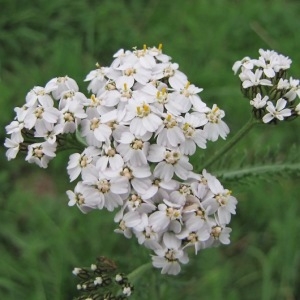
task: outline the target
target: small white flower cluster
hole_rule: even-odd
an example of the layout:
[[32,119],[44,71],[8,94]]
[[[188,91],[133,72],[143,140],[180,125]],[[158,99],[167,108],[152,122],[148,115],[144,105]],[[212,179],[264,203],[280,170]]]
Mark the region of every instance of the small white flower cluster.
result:
[[97,258],[97,264],[92,264],[90,268],[74,268],[72,272],[80,281],[77,285],[77,290],[82,294],[78,297],[74,298],[74,300],[104,299],[127,299],[133,294],[134,288],[130,282],[125,274],[119,272],[116,265],[114,261],[102,256],[102,257]]
[[260,49],[259,52],[260,55],[258,59],[252,59],[249,57],[244,57],[242,60],[235,62],[232,68],[235,74],[240,70],[239,77],[241,81],[242,89],[245,96],[250,100],[250,104],[253,108],[253,112],[256,117],[266,123],[281,121],[292,118],[300,115],[300,103],[296,104],[295,99],[299,100],[300,96],[300,80],[291,77],[287,78],[287,71],[290,67],[292,62],[290,58],[282,55],[272,50],[266,50]]
[[10,134],[10,138],[6,138],[5,145],[8,149],[6,153],[8,160],[14,159],[20,150],[27,153],[25,160],[31,163],[35,163],[43,168],[47,168],[48,162],[56,156],[57,146],[61,146],[64,139],[63,134],[75,133],[82,119],[86,118],[86,114],[84,108],[86,97],[78,91],[78,85],[74,80],[66,76],[53,79],[48,82],[45,87],[36,86],[26,95],[26,103],[21,107],[16,107],[15,110],[16,115],[14,119],[10,124],[6,126],[6,133]]
[[162,273],[175,274],[180,273],[180,263],[188,263],[187,248],[194,247],[196,253],[201,249],[216,245],[229,243],[230,228],[226,227],[235,211],[237,200],[232,196],[230,191],[224,188],[216,178],[205,171],[201,174],[195,174],[188,157],[195,153],[197,147],[206,148],[206,140],[215,141],[220,137],[225,139],[229,131],[228,127],[222,119],[226,113],[215,105],[211,109],[201,100],[198,94],[202,90],[189,82],[186,75],[179,70],[178,64],[171,62],[171,58],[163,53],[161,46],[130,51],[118,50],[110,67],[98,67],[87,75],[86,79],[89,83],[88,89],[92,94],[90,98],[79,92],[77,83],[67,76],[52,79],[43,87],[36,87],[27,94],[25,106],[15,109],[16,115],[15,120],[5,128],[11,137],[6,139],[7,155],[8,159],[15,158],[19,150],[27,151],[26,160],[46,168],[50,159],[56,156],[55,152],[69,143],[78,147],[75,140],[67,137],[79,137],[86,143],[82,152],[71,154],[67,168],[71,182],[81,177],[73,191],[67,191],[70,206],[77,205],[83,213],[96,209],[106,209],[110,211],[120,208],[114,219],[120,224],[117,230],[128,238],[134,235],[140,243],[154,251],[153,265],[162,269]]

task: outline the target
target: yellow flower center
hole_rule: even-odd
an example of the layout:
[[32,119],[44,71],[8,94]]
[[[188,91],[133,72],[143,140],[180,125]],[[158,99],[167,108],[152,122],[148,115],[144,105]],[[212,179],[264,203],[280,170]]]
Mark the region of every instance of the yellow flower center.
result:
[[76,203],[79,205],[81,205],[85,203],[85,200],[82,194],[81,193],[77,193],[76,196]]
[[162,91],[157,91],[156,96],[157,102],[161,104],[164,104],[168,102],[168,93],[166,88],[165,87],[160,90]]
[[110,190],[110,184],[106,179],[102,179],[104,180],[100,180],[97,184],[97,187],[100,192],[105,193],[109,192]]
[[68,112],[64,113],[64,120],[67,122],[74,122],[75,119],[73,114],[71,112]]
[[175,251],[170,249],[170,251],[169,249],[165,255],[165,258],[169,261],[171,262],[176,261],[177,261],[176,257],[174,256],[176,256]]
[[100,120],[97,118],[93,118],[90,122],[90,129],[93,130],[94,130],[98,128],[100,124]]
[[173,207],[170,207],[166,209],[166,213],[167,217],[168,217],[172,220],[175,220],[181,217],[181,213],[180,210],[172,208]]
[[43,115],[44,110],[43,107],[37,107],[35,110],[35,115],[37,119],[41,119]]
[[144,102],[141,106],[137,106],[136,108],[136,112],[137,116],[141,118],[144,117],[148,116],[151,112],[151,109],[149,105],[145,103]]
[[88,164],[88,157],[85,155],[81,157],[80,162],[80,166],[83,168],[87,166]]
[[165,161],[170,164],[176,164],[180,158],[180,152],[175,151],[171,151],[167,150],[165,156]]
[[33,150],[33,155],[38,158],[42,158],[44,155],[42,147],[38,147]]
[[219,226],[216,226],[212,228],[211,235],[212,236],[216,239],[218,239],[221,234],[222,230],[223,229]]
[[123,169],[120,173],[120,175],[125,177],[129,179],[129,180],[133,178],[132,171],[128,168],[127,167]]

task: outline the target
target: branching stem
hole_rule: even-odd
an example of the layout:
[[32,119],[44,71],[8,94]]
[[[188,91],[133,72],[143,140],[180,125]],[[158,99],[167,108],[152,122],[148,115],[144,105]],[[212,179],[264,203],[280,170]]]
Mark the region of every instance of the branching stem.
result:
[[259,121],[252,116],[249,120],[233,137],[221,148],[209,159],[204,163],[203,169],[205,169],[209,167],[227,152],[235,146],[250,130],[254,125],[259,123]]

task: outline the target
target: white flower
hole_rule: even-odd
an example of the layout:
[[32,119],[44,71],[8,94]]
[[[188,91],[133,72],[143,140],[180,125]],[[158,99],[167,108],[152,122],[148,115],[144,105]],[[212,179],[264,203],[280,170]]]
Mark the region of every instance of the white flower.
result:
[[66,105],[70,105],[70,104],[75,102],[78,105],[82,106],[87,102],[87,98],[83,93],[72,90],[68,90],[63,92],[62,91],[61,97],[59,103],[59,107],[58,107],[61,111]]
[[205,149],[206,147],[206,139],[205,134],[203,130],[198,128],[202,125],[202,121],[201,119],[196,117],[196,115],[190,114],[186,114],[184,119],[182,121],[182,128],[185,138],[183,142],[181,143],[180,148],[183,154],[188,155],[192,155],[194,154],[196,150],[196,146],[201,147],[199,148]]
[[49,89],[45,89],[45,88],[39,86],[35,86],[26,96],[26,106],[28,107],[37,106],[35,105],[49,106],[53,106],[53,100],[49,93],[56,88],[55,86]]
[[122,290],[122,293],[127,297],[129,297],[132,293],[132,288],[129,286],[127,286],[125,285]]
[[147,160],[147,156],[150,143],[141,138],[136,138],[135,135],[130,132],[123,132],[119,140],[118,141],[120,144],[116,147],[117,151],[121,154],[125,162],[128,162],[134,166],[140,166],[148,164]]
[[259,51],[258,51],[262,58],[266,60],[267,61],[271,61],[277,58],[278,57],[278,53],[273,50],[269,50],[259,49]]
[[229,132],[229,128],[225,122],[221,119],[225,116],[225,112],[219,108],[215,103],[212,108],[206,113],[206,117],[208,122],[205,124],[203,129],[205,135],[208,140],[215,141],[217,140],[220,135],[224,140]]
[[185,141],[185,137],[182,129],[179,127],[178,120],[171,114],[169,113],[164,115],[163,123],[157,131],[157,144],[167,147],[178,147],[181,143]]
[[116,79],[116,88],[118,89],[119,95],[119,101],[126,103],[130,100],[128,99],[132,99],[133,93],[133,86],[135,82],[134,81],[131,77],[120,77]]
[[168,79],[168,81],[172,88],[176,88],[179,84],[183,84],[187,82],[187,76],[182,72],[178,70],[179,66],[177,63],[173,63],[169,62],[168,63],[164,63],[156,66],[153,70],[155,75],[155,79],[169,78]]
[[[141,89],[135,92],[135,98],[144,98],[147,103],[151,103],[157,108],[159,112],[163,113],[166,109],[171,112],[173,113],[172,109],[170,109],[168,86],[168,85],[159,81],[155,81],[147,84]],[[178,110],[178,108],[176,108],[176,113]]]
[[7,138],[5,140],[4,146],[9,149],[6,152],[6,156],[8,160],[15,159],[15,158],[18,153],[20,149],[20,143],[24,142],[23,141],[23,137],[18,134],[12,134],[11,139]]
[[231,214],[235,214],[236,207],[237,201],[235,197],[231,196],[231,191],[224,189],[220,182],[218,181],[216,177],[208,173],[204,173],[207,180],[208,187],[209,187],[213,194],[205,198],[202,203],[204,208],[206,208],[212,213],[218,212],[217,213],[220,224],[228,224],[231,218]]
[[162,44],[159,44],[158,48],[155,47],[149,48],[148,49],[149,54],[153,55],[156,59],[160,61],[165,63],[166,62],[170,61],[171,59],[171,57],[167,55],[162,53]]
[[197,253],[200,249],[202,242],[207,241],[210,237],[210,228],[207,226],[203,225],[196,231],[191,231],[187,229],[184,229],[181,233],[176,235],[176,237],[182,240],[187,243],[186,244],[185,247],[190,246],[194,246],[195,250],[195,254],[197,254]]
[[125,205],[126,205],[128,210],[131,211],[136,211],[142,214],[147,214],[153,212],[156,208],[156,206],[149,200],[145,200],[141,197],[143,196],[138,194],[139,193],[132,192],[128,198],[128,199]]
[[116,149],[110,146],[104,145],[102,146],[103,151],[100,157],[98,158],[96,166],[98,170],[103,171],[107,169],[107,168],[111,168],[113,170],[118,170],[122,168],[124,164],[124,161],[121,155],[117,153]]
[[25,104],[21,107],[15,107],[14,110],[16,114],[15,120],[19,121],[17,122],[21,122],[23,123],[26,116],[28,112],[29,106],[28,108]]
[[127,212],[120,221],[118,219],[116,214],[115,221],[119,222],[119,228],[115,230],[115,232],[125,234],[123,235],[127,238],[131,238],[132,234],[132,228],[134,228],[140,224],[141,224],[141,217],[139,213],[135,211],[129,211],[131,212]]
[[150,133],[155,132],[162,123],[162,119],[155,113],[155,107],[142,100],[136,100],[132,101],[129,101],[127,107],[127,113],[124,118],[124,122],[131,122],[129,127],[131,132],[137,136],[142,136],[150,132]]
[[170,97],[173,106],[177,107],[180,113],[185,113],[189,111],[190,111],[191,107],[196,108],[194,109],[200,110],[204,107],[206,107],[206,105],[200,98],[198,94],[198,93],[202,91],[204,89],[199,88],[192,84],[188,81],[182,82],[178,81],[172,86],[174,90]]
[[292,101],[298,96],[300,99],[300,83],[299,85],[300,80],[296,79],[294,79],[291,77],[290,76],[289,83],[289,90],[287,92],[284,96],[287,100],[291,102]]
[[279,72],[281,70],[285,70],[289,69],[292,62],[292,61],[289,57],[281,55],[280,53],[277,58],[278,61],[276,66],[274,66],[274,70],[277,72]]
[[72,90],[77,92],[79,89],[77,84],[75,80],[67,76],[63,76],[65,77],[59,77],[51,79],[46,85],[45,89],[49,88],[50,87],[56,87],[56,88],[52,90],[52,95],[54,99],[59,100],[61,97],[62,93],[66,92],[64,91]]
[[84,185],[80,180],[75,187],[74,192],[70,190],[66,191],[66,193],[69,199],[68,205],[70,206],[74,206],[76,203],[77,207],[82,211],[80,212],[86,213],[93,209],[92,207],[86,205],[86,200],[84,196],[86,193],[87,186],[85,185]]
[[107,210],[112,211],[117,207],[123,205],[123,199],[122,195],[128,193],[128,185],[126,179],[120,176],[116,176],[112,177],[108,174],[100,171],[97,173],[95,169],[89,169],[83,175],[83,183],[90,186],[89,190],[90,194],[86,196],[86,200],[93,203],[97,202],[97,208],[100,209],[107,208]]
[[141,222],[138,230],[135,228],[133,228],[134,233],[138,240],[138,243],[143,245],[148,248],[154,250],[160,248],[159,240],[161,235],[153,230],[151,225],[150,227],[149,223],[149,219],[147,214],[143,213],[141,216]]
[[20,140],[22,140],[22,132],[21,134],[23,127],[24,129],[24,123],[21,121],[16,120],[14,121],[13,121],[8,125],[5,127],[7,135],[8,134],[13,134],[15,138],[19,141]]
[[174,173],[180,178],[184,180],[187,179],[188,176],[193,167],[188,161],[188,157],[182,154],[179,149],[169,149],[162,146],[156,145],[158,144],[154,144],[150,146],[148,158],[149,162],[158,162],[157,166],[156,164],[153,175],[167,181],[171,180],[174,174]]
[[84,81],[90,81],[89,85],[88,86],[88,91],[90,91],[96,94],[97,94],[99,90],[100,90],[104,87],[107,80],[107,78],[106,77],[110,68],[106,67],[101,67],[99,66],[96,70],[92,70],[86,77]]
[[281,70],[285,70],[289,68],[292,62],[289,58],[280,54],[279,54],[273,50],[267,50],[259,49],[259,52],[262,58],[267,62],[268,62],[273,65],[274,70],[275,72],[279,72]]
[[48,128],[41,126],[36,127],[36,130],[34,134],[35,137],[42,137],[51,144],[55,143],[56,141],[56,136],[62,133],[63,131],[63,126],[62,124],[58,124],[54,125],[55,124],[49,124]]
[[264,85],[268,86],[272,86],[272,84],[270,80],[266,79],[261,79],[263,71],[264,70],[256,69],[254,74],[251,70],[245,69],[239,76],[242,81],[242,85],[245,89],[250,87],[253,86]]
[[76,131],[81,120],[87,117],[87,115],[84,110],[82,104],[79,103],[75,101],[71,101],[67,103],[63,109],[61,109],[61,122],[63,126],[63,132],[66,133],[73,133]]
[[35,143],[28,146],[28,153],[25,159],[27,161],[30,163],[35,163],[39,166],[43,168],[47,168],[48,164],[48,162],[56,156],[55,152],[57,144],[56,143],[50,144],[48,141],[41,143]]
[[85,138],[88,144],[92,146],[100,147],[103,141],[104,142],[109,143],[110,137],[112,133],[112,129],[106,124],[101,122],[101,118],[99,114],[94,110],[89,110],[87,113],[87,118],[83,120],[82,121],[81,135]]
[[123,177],[127,183],[129,191],[131,186],[138,193],[142,195],[143,194],[151,188],[151,181],[149,177],[150,177],[151,173],[149,165],[137,166],[133,166],[127,163],[128,164],[125,164],[121,170],[117,170],[114,172],[110,172],[112,173],[111,177],[116,176],[116,174]]
[[156,66],[156,62],[153,56],[153,53],[148,51],[148,50],[145,44],[143,48],[144,49],[138,50],[140,49],[135,49],[133,52],[138,59],[138,60],[142,67],[146,68],[147,69],[151,69]]
[[112,56],[116,59],[112,62],[111,66],[114,68],[115,68],[122,64],[127,60],[129,56],[132,56],[132,52],[128,50],[124,51],[124,49],[120,49]]
[[173,234],[169,233],[165,233],[163,237],[164,246],[161,249],[155,250],[156,256],[152,256],[152,262],[154,267],[162,269],[161,273],[164,274],[176,275],[180,272],[181,268],[179,263],[187,264],[189,260],[187,255],[181,248],[181,241]]
[[177,188],[170,192],[170,201],[173,203],[178,204],[183,206],[184,205],[186,201],[186,197],[192,193],[191,188],[188,184],[182,183],[180,183],[177,187]]
[[284,90],[282,89],[286,90],[290,88],[290,85],[289,80],[281,78],[280,78],[277,84],[277,89],[280,90]]
[[264,123],[268,123],[274,119],[274,118],[280,120],[280,121],[284,120],[284,117],[287,117],[291,115],[291,110],[285,107],[287,103],[287,101],[281,98],[276,102],[276,106],[274,107],[273,103],[270,101],[267,102],[267,106],[266,108],[269,113],[268,113],[263,117],[263,121]]
[[202,247],[205,248],[219,245],[220,243],[226,245],[230,244],[230,234],[232,230],[231,228],[227,227],[224,226],[226,225],[219,225],[216,221],[212,221],[212,225],[209,239],[203,242]]
[[67,169],[67,171],[70,177],[70,181],[74,181],[81,173],[83,170],[87,170],[93,163],[98,156],[100,155],[101,151],[93,146],[88,146],[80,155],[79,153],[75,153],[70,155],[68,164]]
[[143,194],[142,192],[143,199],[150,199],[150,198],[155,201],[155,199],[153,198],[158,197],[159,199],[160,202],[162,197],[163,198],[165,198],[161,195],[161,191],[167,191],[169,192],[175,189],[179,186],[179,183],[175,180],[171,179],[170,181],[165,181],[159,178],[151,176],[151,184],[148,188]]
[[253,100],[250,100],[250,104],[256,108],[257,109],[258,109],[262,108],[266,106],[267,101],[269,98],[268,96],[264,96],[263,99],[260,93],[259,92]]
[[159,204],[158,206],[158,210],[152,213],[149,217],[149,224],[153,229],[156,232],[164,231],[169,225],[172,221],[176,221],[180,223],[181,219],[181,213],[182,209],[181,205],[175,204],[168,201],[164,199],[164,203]]
[[244,57],[242,60],[238,61],[235,62],[232,68],[232,69],[234,72],[234,74],[236,74],[238,70],[242,67],[242,72],[245,69],[249,69],[249,70],[253,69],[254,65],[252,59],[251,61],[250,57]]
[[94,285],[96,286],[97,285],[102,285],[103,281],[102,277],[96,277],[94,281]]
[[210,207],[204,208],[198,197],[191,196],[187,196],[187,200],[183,210],[183,220],[186,227],[187,228],[188,228],[190,232],[195,232],[201,229],[204,225],[204,224],[208,224],[208,217],[210,213],[211,215],[211,209]]
[[144,68],[137,58],[138,57],[134,56],[135,58],[134,60],[131,56],[131,61],[128,60],[118,67],[115,69],[120,70],[121,70],[124,77],[131,77],[139,83],[143,84],[144,86],[151,78],[151,72],[148,68]]
[[255,60],[255,65],[263,69],[264,74],[269,78],[271,78],[275,77],[276,74],[274,70],[274,66],[277,64],[277,60],[276,59],[266,60],[262,57],[258,57],[260,58],[257,60]]
[[25,119],[24,118],[24,123],[26,128],[31,129],[34,127],[39,127],[49,128],[49,124],[56,124],[61,114],[59,110],[56,108],[52,106],[45,106],[37,105],[39,106],[34,106],[29,108],[28,112]]

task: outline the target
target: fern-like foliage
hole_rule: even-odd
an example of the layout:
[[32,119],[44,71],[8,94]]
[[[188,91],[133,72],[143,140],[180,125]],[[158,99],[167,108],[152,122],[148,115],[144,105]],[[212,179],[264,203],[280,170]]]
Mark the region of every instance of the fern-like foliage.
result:
[[278,147],[264,151],[261,149],[255,151],[251,150],[251,152],[246,150],[242,153],[239,151],[228,154],[223,157],[224,158],[212,166],[212,173],[218,177],[223,183],[228,183],[232,182],[240,184],[241,183],[253,183],[259,180],[271,181],[272,180],[290,176],[293,178],[300,177],[300,155],[299,157],[300,150],[298,145],[292,145],[287,152],[283,152],[279,145]]

